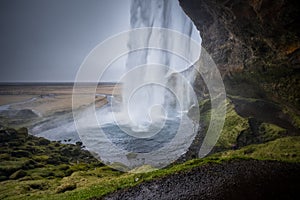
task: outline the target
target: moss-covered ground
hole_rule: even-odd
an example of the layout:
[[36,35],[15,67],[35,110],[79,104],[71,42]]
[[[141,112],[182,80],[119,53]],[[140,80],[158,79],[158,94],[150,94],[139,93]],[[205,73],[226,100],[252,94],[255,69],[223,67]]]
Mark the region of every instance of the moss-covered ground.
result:
[[[248,145],[237,150],[231,150],[215,154],[205,158],[190,160],[184,163],[178,164],[174,164],[166,168],[146,173],[126,173],[120,172],[103,165],[91,157],[89,153],[81,149],[80,145],[66,145],[27,135],[26,130],[22,129],[16,132],[9,128],[10,137],[14,137],[14,140],[4,142],[3,137],[1,141],[0,168],[2,179],[0,183],[0,199],[85,199],[102,196],[111,192],[124,188],[133,186],[145,181],[158,178],[182,171],[189,170],[196,167],[210,163],[219,163],[226,160],[237,159],[246,159],[275,160],[289,162],[300,162],[300,136],[283,137],[261,144]],[[234,118],[238,118],[230,108],[228,112],[232,114],[227,117]],[[23,139],[22,143],[15,144],[18,137]],[[1,134],[5,136],[8,130],[2,130]],[[273,130],[273,125],[263,125]],[[233,127],[226,130],[235,129],[235,125],[226,124]],[[77,155],[70,156],[73,151],[77,151]],[[229,136],[230,141],[233,136]],[[223,134],[227,134],[225,130]],[[143,168],[147,169],[147,165]],[[229,142],[225,144],[232,144]]]
[[[229,95],[227,101],[226,117],[224,127],[216,145],[215,153],[201,159],[193,159],[183,163],[177,162],[166,168],[146,173],[150,166],[144,166],[132,172],[144,172],[142,173],[125,173],[115,170],[104,165],[93,157],[90,152],[86,151],[80,142],[75,145],[69,144],[64,144],[29,135],[26,128],[16,130],[8,128],[0,128],[0,199],[88,199],[94,197],[99,197],[120,189],[134,186],[144,181],[147,181],[194,168],[211,163],[220,163],[227,160],[242,159],[273,160],[287,162],[300,162],[300,137],[298,132],[300,125],[300,116],[292,107],[288,105],[284,107],[270,104],[255,98],[237,96]],[[260,106],[260,110],[267,106],[269,112],[275,112],[285,116],[285,120],[294,127],[291,132],[289,129],[290,125],[285,127],[280,124],[273,123],[273,115],[266,115],[262,118],[258,118],[259,113],[251,113],[248,115],[243,115],[244,110],[240,108],[245,105]],[[204,127],[209,123],[211,114],[210,101],[206,100],[200,102],[201,122]]]

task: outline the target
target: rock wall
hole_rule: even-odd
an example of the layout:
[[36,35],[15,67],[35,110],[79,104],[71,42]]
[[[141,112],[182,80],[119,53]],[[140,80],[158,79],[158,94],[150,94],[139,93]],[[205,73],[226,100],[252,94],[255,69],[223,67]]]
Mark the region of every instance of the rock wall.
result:
[[203,41],[202,45],[212,56],[223,76],[227,91],[227,93],[251,97],[261,97],[268,96],[280,102],[288,102],[293,105],[299,107],[300,69],[300,35],[299,26],[300,12],[299,3],[295,0],[278,0],[274,1],[268,0],[179,0],[183,9],[194,22],[200,33]]

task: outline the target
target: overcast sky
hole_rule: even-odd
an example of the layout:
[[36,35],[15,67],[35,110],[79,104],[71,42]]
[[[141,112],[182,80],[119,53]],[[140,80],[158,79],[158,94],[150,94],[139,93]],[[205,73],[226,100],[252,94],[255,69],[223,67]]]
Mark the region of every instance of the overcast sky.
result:
[[110,36],[129,29],[129,11],[130,4],[129,0],[0,0],[0,55],[1,65],[0,82],[49,81],[74,81],[77,71],[83,60],[95,46]]

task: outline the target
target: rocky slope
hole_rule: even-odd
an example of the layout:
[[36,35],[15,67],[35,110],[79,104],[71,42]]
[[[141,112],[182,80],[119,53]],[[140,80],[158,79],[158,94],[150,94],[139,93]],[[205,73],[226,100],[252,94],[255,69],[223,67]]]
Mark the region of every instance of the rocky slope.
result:
[[195,168],[187,172],[173,174],[167,177],[148,182],[143,183],[135,187],[119,191],[113,194],[100,199],[114,200],[133,199],[137,200],[152,199],[209,199],[213,200],[218,199],[245,199],[249,200],[260,199],[295,199],[300,193],[298,189],[300,185],[298,181],[300,177],[300,165],[268,161],[242,160],[226,162],[220,164],[210,164]]
[[[256,143],[261,143],[281,137],[300,134],[300,29],[298,25],[300,17],[300,7],[296,0],[281,0],[276,2],[267,0],[190,0],[179,0],[180,4],[185,12],[193,21],[200,32],[202,39],[202,45],[213,58],[222,75],[228,99],[227,115],[223,131],[214,152]],[[201,122],[202,126],[200,132],[186,156],[188,158],[198,156],[194,154],[202,142],[210,116],[210,103],[203,94],[200,102]],[[195,91],[201,94],[208,92],[202,79],[199,75],[195,84]],[[268,137],[276,132],[277,137]],[[267,140],[261,138],[268,138]]]
[[299,29],[300,9],[298,1],[294,0],[281,0],[277,1],[263,0],[214,0],[210,1],[206,0],[179,0],[183,9],[194,22],[200,32],[202,39],[202,45],[212,56],[223,76],[226,86],[227,93],[237,95],[260,98],[267,96],[278,102],[283,103],[287,102],[299,109],[300,103],[300,78],[299,74],[300,66],[300,33]]

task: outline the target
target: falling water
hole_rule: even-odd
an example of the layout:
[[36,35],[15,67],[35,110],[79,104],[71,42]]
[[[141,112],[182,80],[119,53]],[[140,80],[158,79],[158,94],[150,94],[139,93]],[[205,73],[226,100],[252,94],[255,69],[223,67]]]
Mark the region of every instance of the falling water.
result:
[[[161,119],[171,115],[170,113],[187,111],[195,102],[192,102],[189,86],[193,83],[194,77],[193,70],[187,69],[192,65],[181,58],[166,51],[150,49],[144,49],[139,51],[131,51],[128,56],[126,66],[128,75],[125,78],[122,95],[123,99],[123,107],[124,113],[127,113],[131,126],[136,130],[145,130],[153,123],[161,121]],[[173,0],[132,0],[130,13],[131,15],[130,23],[132,29],[148,27],[156,27],[175,30],[191,38],[193,37],[199,40],[199,34],[192,22],[185,14],[182,10],[178,2]],[[139,46],[147,46],[151,41],[156,40],[160,42],[161,49],[166,49],[171,50],[176,47],[184,48],[186,59],[191,55],[189,42],[185,41],[171,40],[169,35],[162,33],[157,35],[152,33],[151,29],[143,34],[136,35],[134,31],[129,35],[128,48],[134,50]],[[160,86],[163,85],[177,93],[177,101],[172,98],[172,94],[164,87]],[[179,79],[175,72],[180,72],[186,79]],[[159,67],[152,64],[159,64],[163,66]],[[185,102],[179,106],[179,102]],[[140,69],[135,69],[140,65]]]

